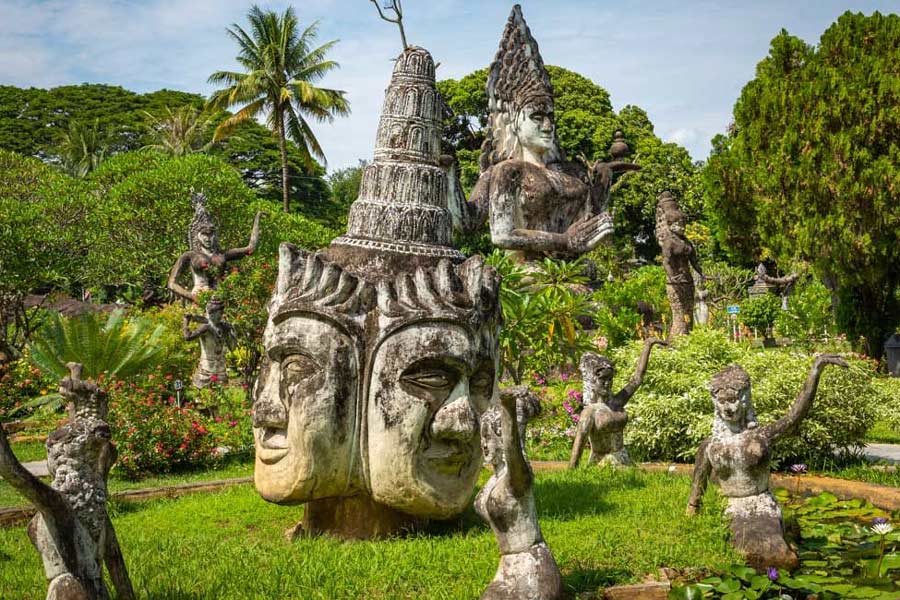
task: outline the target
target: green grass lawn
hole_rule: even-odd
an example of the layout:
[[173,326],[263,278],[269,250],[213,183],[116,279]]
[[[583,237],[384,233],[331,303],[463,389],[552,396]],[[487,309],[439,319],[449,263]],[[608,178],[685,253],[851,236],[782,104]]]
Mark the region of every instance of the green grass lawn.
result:
[[42,441],[26,441],[24,442],[11,442],[11,447],[14,453],[21,462],[42,461],[46,460],[47,455],[46,450],[46,443]]
[[[288,542],[281,533],[300,519],[303,507],[284,507],[265,503],[248,484],[217,493],[113,506],[113,518],[139,597],[159,599],[292,598],[431,598],[450,599],[476,598],[492,578],[499,560],[493,533],[471,512],[437,532],[386,541],[346,543],[324,538]],[[738,560],[726,541],[726,529],[721,520],[722,505],[713,491],[707,495],[708,507],[694,520],[683,516],[690,481],[686,477],[629,470],[619,472],[586,468],[573,472],[537,473],[536,496],[543,532],[559,563],[569,592],[595,591],[606,585],[638,581],[661,566],[722,568]],[[25,535],[24,526],[0,531],[0,598],[38,600],[46,594],[40,559]]]
[[[159,475],[137,480],[123,479],[117,476],[115,470],[111,474],[108,484],[110,492],[170,486],[186,483],[208,481],[253,476],[253,463],[252,458],[246,457],[225,460],[221,463],[203,471]],[[0,507],[8,507],[25,505],[29,502],[4,480],[0,479]]]
[[870,429],[866,436],[866,441],[869,442],[877,443],[900,444],[900,433],[887,423],[879,421]]

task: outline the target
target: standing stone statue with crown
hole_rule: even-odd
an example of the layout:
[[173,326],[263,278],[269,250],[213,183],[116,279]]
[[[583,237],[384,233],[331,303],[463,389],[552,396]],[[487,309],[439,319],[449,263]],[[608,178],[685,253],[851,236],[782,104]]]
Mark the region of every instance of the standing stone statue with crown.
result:
[[282,243],[277,277],[264,336],[265,354],[254,392],[255,487],[265,500],[281,504],[305,503],[302,527],[308,533],[327,533],[346,538],[373,538],[416,527],[426,519],[458,516],[470,504],[481,467],[479,418],[494,394],[499,318],[497,273],[477,256],[467,259],[451,246],[451,220],[447,205],[447,176],[439,164],[442,106],[435,84],[434,61],[426,50],[411,45],[398,56],[387,92],[377,134],[374,161],[364,171],[359,196],[350,209],[347,232],[323,251],[312,254]]
[[537,45],[524,19],[519,5],[515,5],[503,32],[498,51],[490,68],[487,83],[489,123],[480,158],[481,175],[467,203],[458,192],[453,195],[452,207],[459,229],[476,229],[486,216],[489,220],[491,237],[496,246],[515,253],[524,261],[540,260],[545,256],[569,258],[592,250],[613,233],[613,222],[609,210],[610,187],[616,174],[640,168],[622,160],[629,150],[619,131],[611,151],[613,162],[597,162],[590,165],[567,161],[556,139],[553,89]]

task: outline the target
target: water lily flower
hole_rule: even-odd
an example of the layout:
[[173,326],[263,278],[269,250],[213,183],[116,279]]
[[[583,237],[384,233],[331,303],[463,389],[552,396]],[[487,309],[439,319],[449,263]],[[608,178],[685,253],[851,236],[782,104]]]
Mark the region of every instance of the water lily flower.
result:
[[871,529],[872,532],[878,535],[885,536],[893,531],[893,526],[889,523],[886,522],[882,523],[878,523],[872,526]]
[[768,567],[767,570],[767,577],[772,581],[776,581],[779,577],[779,573],[777,568],[773,567]]
[[807,465],[802,463],[797,463],[799,464],[794,464],[789,467],[791,473],[796,475],[805,474],[807,471]]

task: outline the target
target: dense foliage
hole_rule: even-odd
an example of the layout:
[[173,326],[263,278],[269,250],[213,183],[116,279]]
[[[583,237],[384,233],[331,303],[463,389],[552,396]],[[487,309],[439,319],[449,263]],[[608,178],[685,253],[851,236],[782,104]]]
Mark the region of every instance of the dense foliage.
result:
[[900,16],[875,13],[869,16],[847,12],[826,30],[815,47],[783,31],[772,40],[769,55],[757,65],[756,78],[745,86],[734,108],[734,124],[728,137],[717,137],[707,170],[708,202],[719,240],[742,262],[772,256],[783,261],[802,259],[809,261],[818,275],[834,292],[839,302],[837,316],[841,327],[852,339],[864,335],[866,352],[880,357],[882,343],[900,320],[900,303],[896,294],[900,279],[900,204],[896,201],[900,187],[900,117],[900,76],[895,69],[900,56]]

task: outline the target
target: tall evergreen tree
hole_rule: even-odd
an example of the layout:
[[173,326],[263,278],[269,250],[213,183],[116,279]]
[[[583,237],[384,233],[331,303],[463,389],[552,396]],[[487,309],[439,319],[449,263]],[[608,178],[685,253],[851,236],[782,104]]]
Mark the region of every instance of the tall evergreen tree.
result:
[[[719,239],[733,248],[744,243],[762,258],[770,256],[785,262],[807,260],[834,294],[839,327],[854,339],[863,338],[866,353],[880,357],[884,340],[900,321],[900,200],[900,71],[900,16],[875,13],[869,16],[847,12],[825,31],[816,48],[782,30],[772,41],[769,54],[757,67],[755,79],[745,86],[734,108],[734,123],[729,139],[718,139],[707,173],[708,205],[720,230]],[[747,218],[732,219],[738,213]]]

